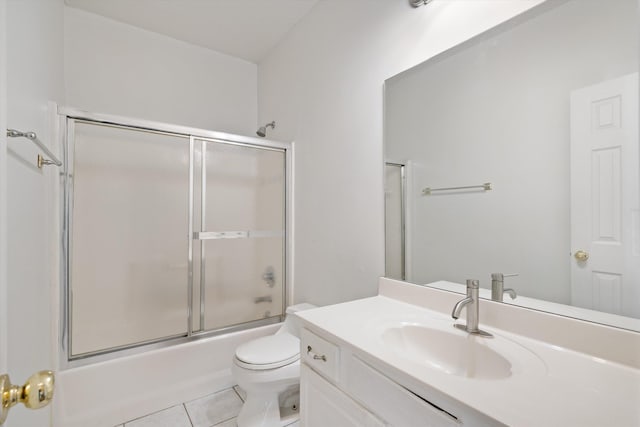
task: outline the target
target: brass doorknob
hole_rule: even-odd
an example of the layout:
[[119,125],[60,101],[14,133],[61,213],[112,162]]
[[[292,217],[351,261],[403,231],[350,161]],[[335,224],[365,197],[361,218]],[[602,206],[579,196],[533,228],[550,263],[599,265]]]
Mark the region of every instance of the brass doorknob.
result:
[[574,256],[576,260],[584,262],[584,261],[588,260],[589,256],[589,254],[585,251],[581,250],[577,250],[579,251],[575,252]]
[[54,373],[51,371],[40,371],[30,377],[23,386],[12,385],[8,375],[0,375],[0,393],[2,405],[0,409],[0,425],[2,425],[6,419],[10,408],[20,402],[30,409],[39,409],[49,404],[53,397],[54,391]]

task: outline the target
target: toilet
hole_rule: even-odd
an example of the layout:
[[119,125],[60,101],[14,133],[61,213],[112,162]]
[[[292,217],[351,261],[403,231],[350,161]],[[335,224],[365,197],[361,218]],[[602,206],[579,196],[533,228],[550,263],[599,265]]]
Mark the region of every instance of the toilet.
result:
[[300,358],[300,327],[297,319],[290,314],[300,311],[315,308],[312,304],[303,303],[287,307],[285,321],[276,334],[259,338],[240,345],[236,350],[232,366],[232,374],[237,383],[246,393],[246,399],[237,418],[237,427],[279,427],[295,421],[289,417],[285,417],[281,414],[280,405],[281,400],[288,402],[287,406],[291,405],[291,401],[299,400]]

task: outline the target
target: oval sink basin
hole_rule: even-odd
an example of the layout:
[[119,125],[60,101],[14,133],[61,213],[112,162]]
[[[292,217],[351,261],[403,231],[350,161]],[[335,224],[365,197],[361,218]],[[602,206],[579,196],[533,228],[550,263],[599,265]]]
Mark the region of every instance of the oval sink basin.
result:
[[[452,326],[450,331],[442,328],[432,328],[424,325],[404,324],[398,327],[392,327],[382,332],[382,340],[389,346],[401,357],[422,365],[426,365],[446,373],[468,378],[485,379],[503,379],[511,376],[513,372],[513,367],[510,361],[493,348],[496,338],[481,337],[456,330]],[[508,341],[507,345],[518,345]],[[500,343],[499,347],[506,343]]]

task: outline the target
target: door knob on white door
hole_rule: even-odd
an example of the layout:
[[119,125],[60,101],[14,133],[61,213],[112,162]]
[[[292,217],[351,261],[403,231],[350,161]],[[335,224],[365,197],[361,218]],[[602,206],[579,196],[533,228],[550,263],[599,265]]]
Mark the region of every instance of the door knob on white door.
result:
[[22,402],[27,408],[34,409],[39,409],[49,404],[53,397],[54,389],[54,373],[51,371],[40,371],[30,377],[23,386],[12,385],[8,375],[0,375],[0,395],[1,399],[0,416],[0,425],[4,424],[10,408],[18,403]]
[[577,250],[579,251],[575,252],[574,256],[576,260],[583,262],[588,260],[589,256],[588,252],[581,250]]

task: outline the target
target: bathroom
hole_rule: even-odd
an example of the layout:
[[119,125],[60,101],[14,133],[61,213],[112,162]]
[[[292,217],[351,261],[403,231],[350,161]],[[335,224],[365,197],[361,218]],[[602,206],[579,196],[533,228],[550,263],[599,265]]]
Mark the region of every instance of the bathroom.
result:
[[[166,35],[145,12],[158,7],[152,0],[137,2],[117,1],[111,10],[99,1],[27,0],[1,0],[0,7],[0,123],[3,127],[36,132],[48,146],[56,118],[50,104],[93,112],[254,137],[257,129],[275,119],[276,125],[267,129],[267,140],[295,143],[292,259],[288,300],[324,306],[378,295],[378,278],[385,275],[384,153],[385,125],[385,81],[511,18],[550,1],[434,0],[418,8],[403,0],[301,0],[257,2],[214,1],[227,15],[211,24],[222,28],[218,50],[179,40],[180,32]],[[52,369],[58,373],[58,394],[50,407],[30,412],[21,405],[12,408],[6,426],[68,425],[115,425],[232,386],[227,372],[235,348],[250,335],[273,332],[273,324],[233,334],[228,342],[218,336],[187,343],[169,358],[122,357],[100,370],[91,364],[62,371],[58,347],[61,313],[58,228],[60,213],[49,209],[59,196],[58,168],[48,166],[40,170],[32,167],[38,149],[27,141],[2,137],[0,161],[0,373],[9,373],[13,382],[22,382],[39,369]],[[157,20],[170,28],[176,12],[168,1]],[[194,9],[184,17],[201,15],[202,2],[192,1],[180,5]],[[257,26],[279,28],[281,33],[268,32],[270,38],[247,29]],[[490,278],[472,271],[465,278],[478,278],[486,289]],[[517,288],[518,279],[506,279],[505,286]],[[140,28],[127,21],[129,15],[138,17]],[[193,25],[206,26],[207,22],[194,18]],[[464,284],[462,278],[439,277]],[[500,267],[504,273],[525,273]],[[447,186],[448,182],[424,185]]]

